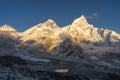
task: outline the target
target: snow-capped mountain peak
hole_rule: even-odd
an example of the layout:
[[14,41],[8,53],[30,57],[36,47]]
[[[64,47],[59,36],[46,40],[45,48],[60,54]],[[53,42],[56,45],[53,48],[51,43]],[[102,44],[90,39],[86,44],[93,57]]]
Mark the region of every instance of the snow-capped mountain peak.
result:
[[57,27],[59,26],[55,23],[56,22],[51,19],[49,19],[42,24],[46,26],[46,27],[50,27],[55,28],[53,27]]
[[11,36],[15,38],[20,37],[18,36],[22,33],[20,32],[19,32],[10,26],[5,24],[6,25],[1,26],[0,29],[0,35],[3,34],[5,34],[7,36]]
[[0,31],[4,32],[8,31],[9,32],[16,32],[16,30],[10,26],[5,24],[6,25],[4,25],[0,27]]
[[84,15],[82,15],[82,16],[74,20],[72,24],[76,24],[79,25],[84,24],[84,25],[88,24],[88,23]]
[[44,21],[47,23],[55,23],[55,21],[51,19],[46,20],[48,21]]
[[93,26],[89,24],[88,24],[87,20],[83,14],[82,16],[74,20],[71,26],[73,27],[71,28],[80,28],[84,30],[91,29]]

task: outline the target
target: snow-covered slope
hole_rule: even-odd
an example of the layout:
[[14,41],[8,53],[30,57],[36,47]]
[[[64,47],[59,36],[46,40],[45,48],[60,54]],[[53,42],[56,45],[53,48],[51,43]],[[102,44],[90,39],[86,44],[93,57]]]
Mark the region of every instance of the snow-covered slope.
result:
[[15,29],[10,26],[5,24],[6,25],[4,25],[0,27],[0,31],[7,32],[17,32]]
[[58,25],[52,20],[50,19],[45,22],[37,25],[36,25],[33,27],[29,29],[22,33],[22,35],[21,40],[23,41],[21,45],[27,45],[30,47],[26,49],[29,50],[27,51],[35,49],[36,50],[35,52],[39,53],[41,49],[44,50],[48,51],[49,52],[55,48],[60,42],[61,41],[59,35],[59,34],[61,30],[59,26],[58,28]]
[[6,25],[0,26],[0,34],[4,34],[15,37],[19,36],[20,32],[19,32],[10,26],[5,24]]
[[[27,51],[29,53],[35,54],[39,55],[41,53],[45,53],[60,54],[61,51],[56,51],[58,50],[62,50],[61,46],[61,44],[65,43],[64,44],[63,47],[67,48],[69,48],[65,45],[69,45],[76,46],[76,45],[84,49],[86,50],[84,51],[89,51],[88,48],[99,47],[108,47],[106,48],[113,47],[118,47],[116,51],[119,52],[118,50],[120,45],[120,34],[119,34],[114,31],[109,30],[101,28],[97,28],[87,22],[86,17],[82,15],[81,17],[74,20],[73,23],[65,27],[61,28],[52,20],[50,19],[44,22],[45,23],[41,23],[37,25],[36,25],[22,33],[21,33],[17,31],[13,28],[7,25],[4,25],[0,27],[0,35],[1,39],[0,40],[6,43],[7,41],[11,46],[11,42],[13,45],[13,43],[17,44],[17,48],[19,48],[23,50],[23,51]],[[17,41],[19,41],[19,44],[16,43],[16,38],[17,36]],[[66,42],[66,40],[70,40],[70,42]],[[74,52],[75,50],[72,49],[74,54]],[[4,46],[3,44],[0,45]],[[96,50],[98,49],[96,48],[95,48]],[[7,40],[6,38],[7,35]],[[71,47],[73,48],[75,47]],[[60,47],[61,49],[59,49]],[[66,49],[68,50],[70,49]],[[106,50],[105,52],[107,52]],[[62,54],[64,54],[63,52]],[[21,38],[18,38],[19,37]]]
[[42,24],[43,23],[33,26],[33,27],[29,29],[24,32],[23,32],[22,36],[24,37],[20,38],[24,41],[26,41],[32,39],[37,41],[39,37],[40,38],[47,37],[53,35],[58,35],[59,31],[61,30],[54,21],[49,19],[49,20]]
[[103,46],[110,45],[114,46],[118,46],[118,42],[120,45],[120,34],[117,33],[113,31],[101,28],[97,28],[92,25],[88,24],[88,23],[85,17],[83,16],[82,16],[79,18],[74,20],[72,24],[64,28],[67,28],[68,31],[73,40],[78,42],[82,40],[82,41],[92,43],[96,43],[99,47],[99,45]]

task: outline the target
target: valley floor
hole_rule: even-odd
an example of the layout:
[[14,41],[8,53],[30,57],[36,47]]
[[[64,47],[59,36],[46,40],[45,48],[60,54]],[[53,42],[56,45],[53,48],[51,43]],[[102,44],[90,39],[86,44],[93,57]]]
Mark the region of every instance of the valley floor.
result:
[[39,71],[33,72],[23,69],[14,69],[6,66],[0,65],[0,80],[89,80],[89,79],[83,76],[79,75],[64,74],[60,73],[51,72],[43,71]]
[[[106,68],[103,66],[97,66],[93,64],[90,65],[90,64],[83,63],[71,62],[58,59],[48,59],[50,62],[37,61],[33,62],[35,61],[24,60],[20,58],[13,56],[2,56],[4,57],[0,57],[0,80],[120,80],[120,71],[118,70],[117,69],[115,73],[115,69],[110,68]],[[17,61],[17,62],[14,61],[18,60]],[[104,70],[101,69],[105,68],[104,69]]]

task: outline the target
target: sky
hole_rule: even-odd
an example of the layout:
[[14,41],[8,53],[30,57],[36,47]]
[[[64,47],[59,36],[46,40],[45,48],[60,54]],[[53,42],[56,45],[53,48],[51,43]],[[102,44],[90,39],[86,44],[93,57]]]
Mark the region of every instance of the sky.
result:
[[113,30],[119,33],[120,33],[120,0],[0,0],[0,26],[4,25],[5,24],[9,25],[18,30],[22,32],[31,27],[40,23],[42,23],[49,19],[52,19],[61,27],[68,25],[72,23],[74,19],[78,18],[82,15],[84,15],[89,23],[94,25],[95,27],[108,29]]

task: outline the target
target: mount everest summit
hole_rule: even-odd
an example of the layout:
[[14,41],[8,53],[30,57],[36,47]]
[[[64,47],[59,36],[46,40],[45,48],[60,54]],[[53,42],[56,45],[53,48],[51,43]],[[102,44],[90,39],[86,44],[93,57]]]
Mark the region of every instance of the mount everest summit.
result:
[[[84,16],[80,16],[82,17],[76,19],[70,24],[62,28],[57,25],[54,21],[50,19],[46,21],[43,23],[38,24],[30,28],[23,32],[20,32],[16,30],[8,25],[4,25],[0,27],[0,55],[1,57],[8,56],[13,56],[18,57],[25,61],[25,63],[27,62],[29,69],[35,71],[39,70],[52,71],[59,71],[58,68],[65,68],[63,67],[70,69],[70,73],[72,73],[77,74],[77,73],[81,74],[80,71],[86,73],[87,77],[88,77],[92,76],[92,80],[94,78],[92,74],[89,73],[93,72],[94,76],[96,72],[99,73],[99,74],[104,77],[101,73],[114,73],[118,75],[120,75],[120,58],[119,60],[120,52],[120,34],[119,34],[114,31],[106,29],[94,27],[93,25],[89,24]],[[44,63],[48,63],[49,63],[49,68],[44,68],[48,65],[44,64]],[[40,68],[36,67],[37,64],[38,66],[39,62],[43,65],[39,66]],[[35,66],[30,65],[30,62],[36,64]],[[69,63],[72,62],[70,61],[77,63],[74,65],[69,65],[74,63]],[[54,60],[54,59],[59,61],[57,64]],[[66,60],[67,61],[69,62],[67,64]],[[53,63],[55,64],[53,67]],[[62,66],[58,65],[61,64]],[[45,62],[43,63],[41,63],[41,62]],[[99,77],[94,77],[97,78]]]

